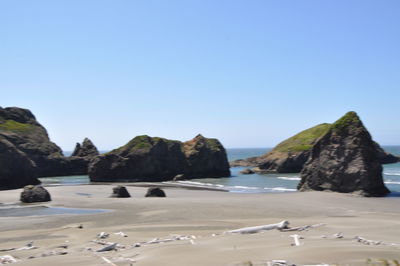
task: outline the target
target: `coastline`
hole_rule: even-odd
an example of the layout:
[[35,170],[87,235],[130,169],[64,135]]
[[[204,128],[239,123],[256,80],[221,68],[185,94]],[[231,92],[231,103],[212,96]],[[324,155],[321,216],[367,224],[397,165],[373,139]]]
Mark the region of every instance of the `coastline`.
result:
[[[20,260],[16,265],[40,265],[44,263],[62,265],[112,265],[101,258],[104,257],[115,265],[157,265],[249,265],[249,261],[255,265],[278,259],[285,260],[295,264],[314,264],[365,265],[368,259],[375,261],[383,258],[388,260],[399,259],[398,221],[400,220],[400,211],[397,207],[400,202],[400,197],[372,198],[363,198],[352,195],[326,192],[270,193],[257,194],[235,193],[222,193],[218,191],[177,188],[164,186],[168,198],[143,198],[147,189],[146,184],[127,187],[133,198],[109,198],[112,188],[116,184],[104,185],[57,186],[47,188],[52,196],[53,201],[47,203],[27,205],[22,206],[40,206],[105,210],[110,212],[91,214],[71,214],[40,216],[12,217],[0,217],[0,250],[12,247],[22,247],[28,242],[33,240],[38,249],[0,252],[0,255],[11,255]],[[299,241],[301,246],[291,246],[293,232],[267,231],[251,235],[221,234],[226,231],[244,227],[275,223],[288,219],[292,227],[324,223],[326,225],[305,231],[294,233],[305,237]],[[117,251],[95,252],[101,245],[91,242],[100,231],[110,233],[109,242],[117,242],[126,247]],[[135,243],[149,241],[155,238],[166,239],[172,235],[196,236],[192,239],[132,247]],[[1,192],[2,203],[17,202],[21,189]],[[353,240],[356,236],[383,242],[379,245],[367,245]],[[69,248],[63,249],[67,254],[41,256],[57,249],[61,244],[67,244]],[[128,238],[113,234],[121,231],[127,233]],[[344,238],[333,237],[340,232]],[[79,230],[76,226],[81,224],[83,228]],[[36,258],[28,259],[31,255]]]

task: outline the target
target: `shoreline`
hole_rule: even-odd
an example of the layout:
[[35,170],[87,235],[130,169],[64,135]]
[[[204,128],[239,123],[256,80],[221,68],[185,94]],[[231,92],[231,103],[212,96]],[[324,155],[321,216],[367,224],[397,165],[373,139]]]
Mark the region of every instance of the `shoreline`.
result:
[[[0,249],[22,247],[33,240],[38,249],[0,252],[0,256],[11,255],[20,260],[16,265],[40,265],[44,263],[62,265],[111,265],[100,257],[105,258],[115,265],[129,265],[135,261],[134,265],[247,265],[248,261],[255,265],[262,265],[269,261],[281,259],[297,264],[313,264],[364,265],[368,259],[377,260],[381,258],[389,260],[399,259],[400,241],[398,237],[398,222],[400,218],[400,197],[366,198],[331,192],[274,193],[253,194],[241,193],[222,193],[218,191],[164,187],[167,198],[144,198],[147,187],[142,186],[126,186],[133,198],[109,198],[115,183],[111,185],[87,185],[47,187],[54,201],[37,204],[27,204],[23,206],[47,206],[57,208],[71,208],[112,210],[111,212],[90,214],[61,214],[45,216],[0,217]],[[276,230],[247,235],[237,234],[224,234],[224,232],[244,227],[276,223],[287,219],[292,227],[319,224],[325,225],[300,232],[280,232]],[[104,245],[92,242],[101,231],[111,234],[105,242],[117,242],[121,247],[117,251],[95,252]],[[16,202],[22,189],[0,191],[1,202]],[[367,245],[355,240],[356,236],[375,241],[383,241],[378,245]],[[300,246],[293,246],[293,234],[301,234]],[[156,238],[167,242],[148,244]],[[68,252],[64,255],[49,254],[52,252]],[[170,240],[179,235],[183,240]],[[127,237],[114,234],[122,231]],[[56,248],[64,243],[68,248]],[[343,234],[343,238],[334,237],[339,233]],[[140,247],[134,247],[134,243],[142,243]],[[28,259],[31,255],[36,258]]]

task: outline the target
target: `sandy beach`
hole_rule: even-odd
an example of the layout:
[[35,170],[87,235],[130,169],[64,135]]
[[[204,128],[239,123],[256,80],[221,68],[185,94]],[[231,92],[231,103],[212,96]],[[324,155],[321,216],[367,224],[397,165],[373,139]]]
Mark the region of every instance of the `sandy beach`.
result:
[[[17,249],[0,252],[0,256],[10,255],[18,260],[14,265],[210,265],[266,265],[274,260],[283,260],[297,265],[308,264],[365,265],[370,261],[377,262],[381,259],[390,260],[400,260],[400,243],[399,232],[400,220],[399,197],[373,198],[363,198],[347,194],[319,192],[264,194],[242,194],[217,191],[191,190],[180,188],[164,188],[168,198],[145,198],[146,187],[127,186],[133,198],[109,198],[114,185],[48,186],[53,201],[40,204],[18,204],[20,190],[0,191],[0,250]],[[33,215],[13,217],[11,208],[15,208],[15,202],[20,208],[31,208],[31,206],[44,206],[54,208],[71,208],[105,210],[103,213],[83,214]],[[324,224],[304,231],[294,232],[284,232],[273,230],[252,234],[228,234],[223,232],[244,227],[277,223],[283,220],[289,221],[291,227],[320,224]],[[96,252],[107,245],[99,244],[99,241],[119,244],[115,251]],[[370,245],[354,240],[356,236],[375,241],[382,241],[377,245]],[[299,246],[293,246],[293,233],[302,236]],[[37,249],[15,250],[26,245],[30,240]],[[110,234],[108,238],[102,239],[96,237],[101,231]],[[150,243],[157,237],[161,243]],[[127,237],[115,234],[122,231]],[[343,237],[336,237],[339,232]]]

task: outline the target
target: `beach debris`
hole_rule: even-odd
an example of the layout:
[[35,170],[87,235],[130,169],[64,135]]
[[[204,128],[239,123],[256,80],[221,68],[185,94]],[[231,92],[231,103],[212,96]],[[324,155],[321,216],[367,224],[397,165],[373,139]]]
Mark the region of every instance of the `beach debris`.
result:
[[107,258],[102,256],[101,258],[107,263],[114,266],[118,266],[117,265],[113,263],[108,259]]
[[118,235],[119,235],[123,237],[127,237],[129,236],[121,231],[113,234]]
[[302,238],[300,235],[296,234],[293,235],[290,235],[290,237],[292,237],[294,241],[294,243],[292,243],[292,246],[300,246],[300,241],[298,240]]
[[59,255],[65,255],[69,253],[66,251],[61,251],[54,250],[44,253],[41,254],[41,257],[45,257]]
[[285,220],[278,223],[272,224],[263,225],[250,227],[246,227],[233,230],[229,231],[226,232],[228,233],[232,233],[249,234],[258,233],[262,231],[271,230],[277,229],[280,230],[288,228],[289,222]]
[[113,243],[111,244],[106,246],[101,249],[100,249],[95,252],[102,252],[116,250],[118,243]]
[[83,229],[83,225],[81,224],[77,225],[72,225],[64,226],[63,229],[74,228]]
[[359,236],[356,236],[354,239],[358,242],[359,242],[366,245],[380,245],[384,243],[381,241],[369,240]]
[[191,236],[179,235],[174,235],[170,237],[162,239],[158,238],[155,238],[149,241],[140,242],[136,243],[133,244],[132,247],[140,247],[146,245],[158,244],[176,241],[189,240],[189,241],[192,245],[196,244],[193,240],[197,238],[193,235]]
[[332,236],[339,239],[344,237],[343,236],[342,232],[340,232],[335,234]]
[[290,231],[307,231],[311,229],[327,225],[323,223],[318,223],[320,224],[308,225],[297,227],[293,227],[291,228],[289,227],[281,229],[281,231],[285,232]]
[[104,239],[110,236],[108,235],[110,234],[103,232],[102,232],[98,234],[97,237],[99,239]]
[[0,256],[0,263],[3,264],[8,264],[12,263],[17,262],[17,259],[10,255],[2,255],[4,256]]
[[23,247],[16,249],[17,250],[25,250],[35,249],[39,248],[33,245],[34,241],[31,241],[29,242]]

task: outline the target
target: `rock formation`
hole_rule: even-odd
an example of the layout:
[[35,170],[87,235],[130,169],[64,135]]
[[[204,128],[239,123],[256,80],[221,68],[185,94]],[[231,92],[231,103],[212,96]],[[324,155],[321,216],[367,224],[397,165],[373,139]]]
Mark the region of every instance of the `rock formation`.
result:
[[99,153],[97,149],[90,139],[86,138],[85,138],[82,143],[82,146],[80,143],[76,143],[76,146],[71,156],[82,157],[93,157],[99,155]]
[[51,201],[51,197],[48,191],[43,187],[39,185],[34,186],[32,185],[27,185],[29,186],[25,186],[23,191],[20,196],[20,201],[25,203],[44,202]]
[[131,196],[125,186],[117,186],[113,188],[113,192],[111,196],[111,197],[118,198],[127,198],[131,197]]
[[[264,173],[276,172],[279,173],[298,173],[301,171],[309,156],[312,148],[319,138],[326,134],[332,125],[330,124],[324,123],[303,131],[280,143],[271,151],[262,156],[236,160],[230,163],[231,168],[237,166],[244,167],[254,167],[253,172]],[[379,145],[378,143],[374,142],[378,153],[378,159],[381,164],[385,164],[399,162],[400,158],[384,151]]]
[[184,174],[186,177],[195,178],[218,177],[226,177],[230,176],[229,163],[227,159],[227,155],[225,150],[221,143],[216,139],[206,138],[199,134],[193,139],[189,141],[183,143],[183,149],[186,159],[186,168]]
[[310,156],[301,173],[301,180],[298,186],[299,191],[316,190],[325,190],[348,193],[353,192],[365,196],[383,196],[389,193],[389,190],[385,187],[382,176],[382,167],[378,159],[378,153],[376,149],[376,145],[373,141],[369,133],[355,112],[349,112],[333,124],[329,131],[314,144]]
[[26,154],[18,150],[14,145],[4,138],[0,136],[0,190],[7,189],[14,189],[22,187],[26,185],[35,185],[41,182],[37,179],[36,166],[26,155]]
[[245,169],[239,172],[242,174],[247,175],[253,174],[256,173],[252,170],[248,168]]
[[[71,175],[86,174],[89,161],[88,157],[64,157],[60,148],[54,143],[50,141],[46,130],[42,125],[38,123],[34,115],[29,110],[15,107],[0,108],[0,137],[15,146],[18,151],[34,162],[35,176],[43,177],[56,176],[64,176]],[[91,146],[84,143],[85,147]]]
[[200,135],[190,141],[183,143],[176,141],[157,137],[141,136],[136,137],[125,145],[108,153],[97,156],[91,162],[89,166],[89,176],[92,181],[105,181],[109,182],[118,181],[129,181],[133,182],[146,181],[164,181],[171,180],[178,175],[183,175],[184,179],[192,178],[229,176],[230,173],[225,150],[217,140],[204,138]]
[[153,187],[155,188],[149,188],[146,194],[145,193],[145,197],[166,197],[166,196],[165,192],[161,189],[157,187]]

